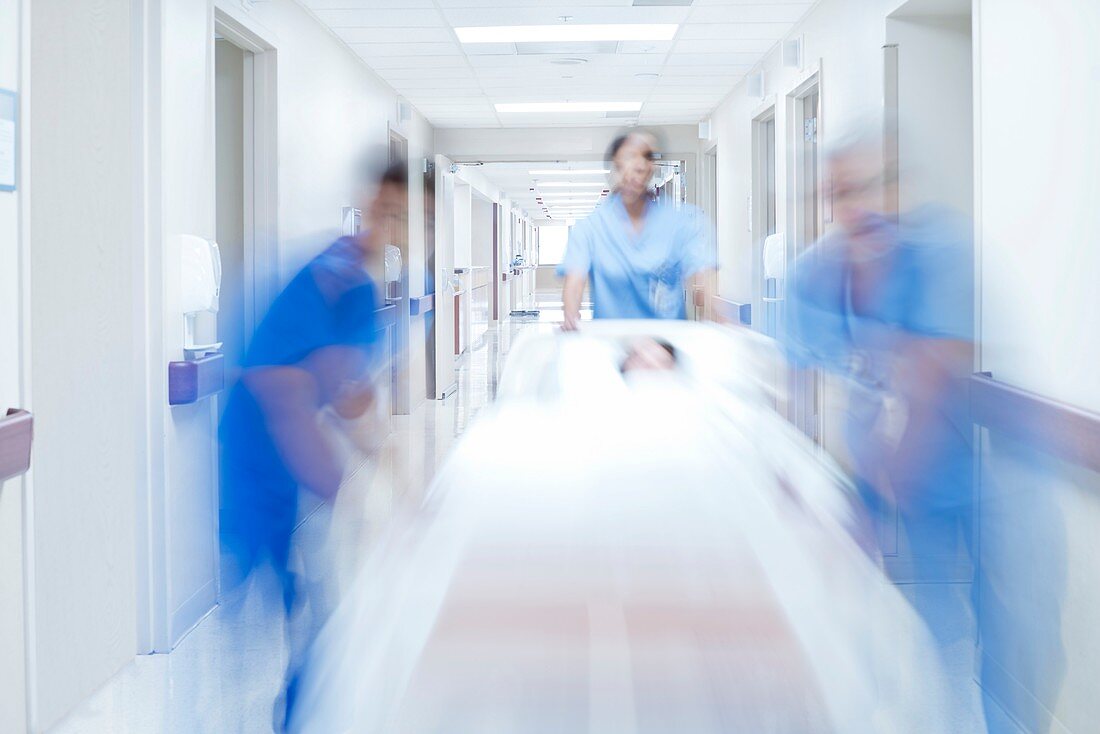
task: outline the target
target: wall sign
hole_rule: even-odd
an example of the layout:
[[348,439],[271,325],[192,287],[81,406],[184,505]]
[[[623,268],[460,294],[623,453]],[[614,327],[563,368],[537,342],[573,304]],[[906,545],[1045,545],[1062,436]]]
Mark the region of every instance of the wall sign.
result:
[[0,191],[15,191],[16,187],[17,163],[17,116],[18,112],[17,95],[12,91],[0,89]]

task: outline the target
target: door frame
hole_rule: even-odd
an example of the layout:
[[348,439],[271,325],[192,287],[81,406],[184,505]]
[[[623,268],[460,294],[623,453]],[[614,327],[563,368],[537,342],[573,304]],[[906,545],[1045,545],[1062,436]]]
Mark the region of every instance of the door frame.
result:
[[[398,293],[393,299],[385,293],[387,302],[397,306],[396,321],[392,343],[391,364],[391,385],[392,395],[391,410],[394,415],[407,415],[411,413],[412,401],[410,386],[410,343],[411,321],[409,301],[411,292],[410,283],[411,263],[410,250],[411,222],[410,195],[406,186],[405,199],[405,216],[403,229],[398,236],[396,245],[399,249],[402,259]],[[409,158],[409,138],[390,123],[387,132],[387,150],[388,164],[392,165],[403,160],[407,169]]]
[[[757,110],[752,119],[751,184],[750,230],[752,245],[752,263],[751,267],[753,282],[752,292],[754,319],[753,329],[766,333],[768,323],[766,303],[763,298],[767,297],[764,286],[762,256],[768,221],[767,209],[764,203],[768,194],[766,182],[768,158],[763,130],[768,123],[772,123],[771,173],[777,233],[779,229],[779,198],[778,183],[779,165],[778,144],[780,140],[779,120],[777,106],[773,98],[761,108]],[[776,301],[777,310],[782,304]],[[778,291],[774,298],[780,298]]]
[[[244,225],[245,284],[244,305],[246,335],[250,335],[279,290],[278,213],[277,52],[273,37],[264,27],[225,0],[217,0],[211,16],[208,53],[213,66],[215,34],[248,52],[245,58]],[[165,540],[168,526],[166,462],[163,427],[167,406],[154,386],[162,382],[164,369],[158,349],[153,348],[145,366],[147,380],[144,476],[137,498],[136,649],[138,654],[169,653],[186,632],[173,629],[174,610],[169,608],[170,560]],[[157,90],[147,91],[145,78],[134,78],[137,97],[144,103],[138,111],[151,150],[139,157],[144,167],[139,174],[149,192],[160,191],[155,146],[163,144],[156,131],[161,121],[156,111],[145,113],[144,104],[155,104]],[[147,241],[157,241],[161,225],[155,203],[150,203],[148,212],[137,225]],[[135,275],[147,279],[149,299],[161,299],[155,290],[164,286],[150,259],[151,272]],[[155,34],[142,42],[143,52],[151,56],[146,62],[155,66],[161,43]],[[142,321],[140,328],[148,332],[149,344],[160,344],[164,339],[159,329]],[[209,128],[213,136],[213,80],[211,76]],[[220,566],[214,565],[215,592],[220,596]],[[211,467],[216,493],[219,473],[216,466]],[[217,543],[216,518],[211,543]],[[156,21],[150,15],[139,26]],[[216,432],[211,431],[210,442],[217,442]]]
[[245,229],[244,235],[245,259],[246,334],[251,334],[279,291],[278,206],[277,48],[263,35],[264,29],[248,19],[231,14],[219,6],[214,11],[214,32],[246,52],[244,76],[245,86],[244,153]]
[[[787,151],[787,229],[786,248],[787,262],[792,263],[812,244],[805,235],[808,223],[804,207],[807,185],[804,173],[807,162],[807,149],[802,122],[809,98],[816,96],[815,157],[815,230],[819,238],[823,232],[825,223],[831,218],[827,214],[827,202],[821,141],[823,137],[823,89],[821,61],[808,67],[801,79],[785,94],[785,112]],[[802,430],[812,436],[818,453],[822,452],[825,441],[823,400],[824,380],[820,370],[815,369],[803,376],[792,372],[787,409],[789,419]],[[805,401],[799,397],[805,387],[812,387],[813,405],[804,405]],[[808,418],[803,418],[802,411],[808,409],[813,411]]]
[[454,298],[454,207],[455,173],[451,159],[437,153],[435,160],[435,274],[436,375],[434,399],[442,400],[454,393],[457,388],[457,376],[454,357]]

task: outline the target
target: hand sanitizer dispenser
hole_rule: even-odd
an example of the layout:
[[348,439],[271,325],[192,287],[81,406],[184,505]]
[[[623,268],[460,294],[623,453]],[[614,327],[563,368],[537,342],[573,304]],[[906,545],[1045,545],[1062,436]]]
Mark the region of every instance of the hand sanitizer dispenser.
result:
[[402,255],[400,250],[397,246],[391,245],[385,245],[384,250],[384,272],[385,286],[386,290],[385,295],[387,299],[398,299],[401,295],[400,283],[402,268]]
[[181,235],[181,304],[185,322],[185,338],[184,347],[185,359],[195,359],[210,351],[220,349],[221,343],[195,344],[195,328],[196,316],[202,312],[217,313],[219,305],[221,274],[221,263],[220,252],[217,244],[193,235]]

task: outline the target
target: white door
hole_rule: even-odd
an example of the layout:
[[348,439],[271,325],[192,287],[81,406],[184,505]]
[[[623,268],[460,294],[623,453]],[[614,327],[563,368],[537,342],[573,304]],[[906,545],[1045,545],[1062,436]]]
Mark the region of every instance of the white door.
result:
[[435,280],[436,288],[435,311],[436,362],[435,399],[441,399],[453,392],[456,386],[456,374],[453,356],[455,339],[454,278],[454,250],[455,246],[454,225],[455,177],[451,170],[452,160],[437,154],[435,183],[436,189],[435,246]]
[[[816,242],[822,231],[822,213],[818,141],[821,124],[820,97],[817,81],[795,96],[791,124],[793,135],[794,169],[793,232],[793,252],[788,254],[791,263]],[[790,372],[788,418],[818,445],[823,444],[821,405],[822,375],[818,369],[796,370]]]

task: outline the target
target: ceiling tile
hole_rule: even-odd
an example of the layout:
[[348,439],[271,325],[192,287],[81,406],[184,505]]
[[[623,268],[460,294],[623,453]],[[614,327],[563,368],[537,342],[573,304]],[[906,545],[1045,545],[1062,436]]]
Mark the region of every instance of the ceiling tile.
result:
[[561,25],[560,16],[570,16],[574,25],[635,23],[639,24],[684,23],[688,18],[691,7],[634,7],[628,4],[611,7],[596,5],[573,6],[550,3],[541,3],[537,6],[519,7],[513,4],[503,2],[492,8],[443,8],[443,14],[452,27],[526,25]]
[[446,68],[452,66],[465,66],[465,57],[458,55],[437,55],[426,56],[407,56],[381,57],[368,60],[368,64],[374,69],[405,69],[428,68]]
[[[504,5],[511,8],[522,7],[542,7],[546,6],[546,0],[438,0],[438,5],[443,9],[460,8],[498,8]],[[632,5],[632,0],[588,0],[584,5],[592,7],[602,6],[613,7],[628,7]]]
[[427,9],[436,7],[433,0],[303,0],[303,4],[314,10],[345,9],[358,9],[363,10],[417,8]]
[[733,51],[763,53],[770,49],[775,41],[787,34],[792,26],[784,24],[726,24],[722,23],[706,24],[692,23],[682,28],[676,40],[706,39],[726,41],[728,51]]
[[679,39],[675,44],[673,51],[675,55],[686,54],[720,53],[728,56],[739,55],[744,63],[752,65],[759,61],[761,54],[769,50],[775,45],[774,41],[767,40],[763,41],[753,41],[758,46],[768,45],[763,51],[745,51],[735,47],[731,48],[731,41],[720,39]]
[[793,24],[801,18],[812,3],[787,4],[742,4],[702,5],[694,8],[690,19],[690,23],[728,23],[751,24]]
[[746,61],[742,55],[737,53],[730,54],[718,53],[710,54],[671,54],[668,59],[668,66],[703,66],[712,68],[717,67],[743,67],[748,70],[753,64]]
[[374,28],[359,27],[355,28],[340,28],[334,30],[344,41],[350,44],[441,42],[456,42],[451,29],[444,27],[435,28],[385,27]]
[[357,53],[367,59],[382,57],[417,56],[423,55],[428,56],[459,56],[460,52],[456,43],[450,42],[448,43],[389,43],[355,44],[354,48]]
[[460,66],[451,65],[445,66],[410,68],[393,68],[379,69],[377,73],[392,84],[397,84],[409,79],[416,80],[439,80],[443,83],[450,83],[446,80],[458,79],[463,80],[475,80],[474,73],[464,64]]
[[[635,119],[588,113],[561,115],[497,115],[491,103],[511,101],[637,101],[645,105],[636,118],[648,124],[697,121],[710,112],[812,5],[808,0],[696,0],[688,6],[633,7],[630,0],[576,0],[562,5],[540,0],[301,0],[391,86],[418,108],[434,126],[457,127],[624,125]],[[675,41],[596,44],[573,48],[561,45],[503,44],[463,45],[455,41],[454,25],[559,25],[561,15],[570,15],[572,23],[674,23],[682,25]],[[585,63],[569,65],[553,62],[581,57]]]
[[368,27],[444,27],[445,23],[440,13],[436,9],[414,8],[393,8],[373,10],[344,9],[316,10],[316,15],[325,23],[333,28]]

